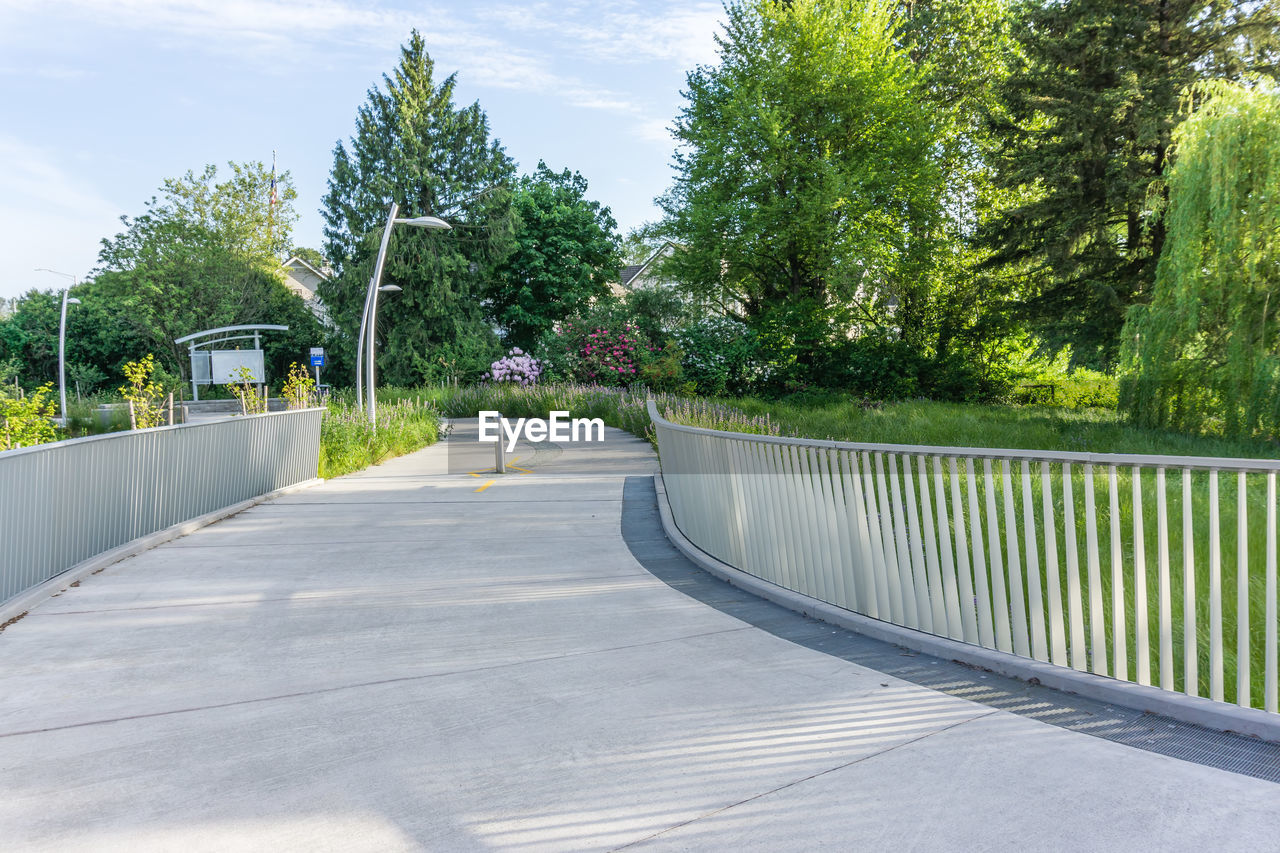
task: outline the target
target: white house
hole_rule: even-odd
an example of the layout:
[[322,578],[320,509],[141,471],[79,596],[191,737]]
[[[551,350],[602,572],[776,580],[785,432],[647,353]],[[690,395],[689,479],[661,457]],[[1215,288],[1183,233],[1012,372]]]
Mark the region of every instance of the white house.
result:
[[317,291],[320,283],[330,278],[333,272],[326,267],[319,269],[301,258],[294,255],[282,265],[285,276],[284,282],[288,289],[303,299],[309,310],[325,325],[332,325],[327,310],[317,296]]

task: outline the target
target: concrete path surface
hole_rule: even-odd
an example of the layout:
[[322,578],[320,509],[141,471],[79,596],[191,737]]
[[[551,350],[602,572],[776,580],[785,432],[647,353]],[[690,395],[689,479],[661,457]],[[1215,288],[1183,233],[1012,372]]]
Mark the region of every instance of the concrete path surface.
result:
[[611,429],[606,442],[526,456],[530,472],[491,478],[446,473],[444,445],[262,505],[107,569],[42,605],[0,633],[0,840],[4,850],[288,850],[381,851],[670,849],[675,850],[1149,850],[1275,849],[1280,838],[1280,785],[1114,744],[934,691],[779,638],[679,592],[644,569],[619,534],[624,480],[656,469],[647,444]]

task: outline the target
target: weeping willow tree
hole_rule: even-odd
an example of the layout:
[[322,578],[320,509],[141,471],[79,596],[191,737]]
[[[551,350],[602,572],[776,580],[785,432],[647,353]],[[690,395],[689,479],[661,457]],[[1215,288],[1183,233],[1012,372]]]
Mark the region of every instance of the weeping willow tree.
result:
[[1215,81],[1192,91],[1196,109],[1175,133],[1176,160],[1168,175],[1169,199],[1166,242],[1159,260],[1151,304],[1130,309],[1124,331],[1122,405],[1138,425],[1241,436],[1280,437],[1280,335],[1275,324],[1280,300],[1280,92],[1273,83],[1254,80],[1245,85]]

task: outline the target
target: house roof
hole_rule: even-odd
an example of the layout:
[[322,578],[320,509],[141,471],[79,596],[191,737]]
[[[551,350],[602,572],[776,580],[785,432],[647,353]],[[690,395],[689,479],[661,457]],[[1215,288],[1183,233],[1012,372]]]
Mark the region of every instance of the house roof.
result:
[[645,260],[640,264],[626,266],[621,269],[619,278],[620,284],[624,287],[630,287],[632,282],[639,277],[669,248],[678,248],[678,244],[665,239],[662,244]]
[[303,259],[297,256],[293,256],[282,265],[286,268],[296,264],[304,267],[322,279],[326,280],[330,278],[330,274],[315,267]]
[[619,280],[621,285],[628,286],[631,281],[645,266],[645,264],[636,264],[623,267],[620,272]]

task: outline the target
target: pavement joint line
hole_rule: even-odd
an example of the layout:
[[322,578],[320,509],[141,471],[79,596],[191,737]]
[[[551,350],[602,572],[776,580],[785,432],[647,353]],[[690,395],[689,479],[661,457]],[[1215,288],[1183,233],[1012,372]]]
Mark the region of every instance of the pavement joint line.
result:
[[[105,614],[182,608],[255,605],[277,602],[309,603],[314,602],[337,601],[348,607],[353,606],[345,600],[347,596],[368,594],[368,589],[347,589],[330,594],[318,593],[237,601],[194,602],[171,604],[143,605],[128,607],[106,607],[95,609],[41,612],[33,610],[26,618]],[[532,578],[520,580],[506,579],[485,584],[474,584],[464,588],[470,589],[508,589],[515,583],[525,586],[536,586],[569,583],[579,583],[584,581],[628,579],[642,574],[638,571],[624,574],[613,574],[551,578]],[[405,585],[389,590],[388,594],[399,594],[408,589],[420,591],[457,590],[464,587],[452,583],[433,585]]]
[[[457,542],[457,537],[428,537],[409,539],[389,539],[385,537],[379,537],[375,539],[322,541],[314,539],[295,541],[273,541],[238,544],[222,543],[169,545],[174,549],[216,548],[261,548],[265,546],[294,546],[367,545],[376,543],[403,544],[409,545],[439,542]],[[543,537],[538,540],[542,542],[575,541],[590,539],[616,540],[616,534],[577,534],[558,537]]]
[[753,626],[744,624],[738,627],[592,650],[531,658],[484,666],[338,685],[275,695],[152,712],[9,732],[0,732],[0,739],[49,733],[81,728],[235,707],[335,693],[363,688],[415,682],[480,672],[484,672],[597,655],[738,632],[756,630]]
[[986,717],[1001,713],[998,709],[993,709],[950,724],[910,739],[884,748],[833,767],[828,768],[794,780],[676,824],[659,831],[627,843],[610,849],[614,851],[627,849],[703,820],[722,814],[738,807],[807,782],[917,743],[929,738]]
[[[407,501],[315,501],[275,503],[271,506],[279,506],[288,508],[309,506],[327,506],[332,505],[341,506],[358,505],[363,506],[372,503],[376,503],[380,506],[385,505],[422,505],[445,504],[460,504],[471,503],[467,500],[429,500]],[[527,499],[511,498],[498,501],[504,503],[622,503],[622,498],[597,498]]]

